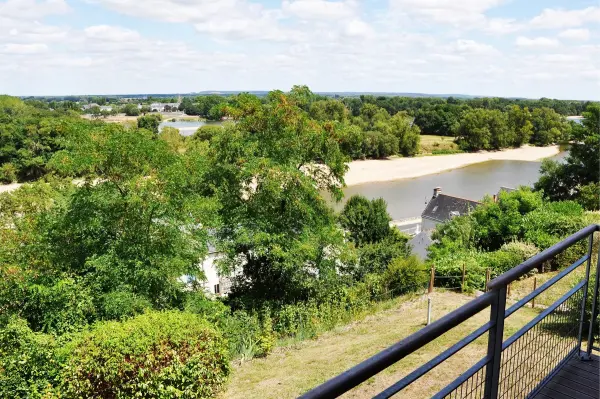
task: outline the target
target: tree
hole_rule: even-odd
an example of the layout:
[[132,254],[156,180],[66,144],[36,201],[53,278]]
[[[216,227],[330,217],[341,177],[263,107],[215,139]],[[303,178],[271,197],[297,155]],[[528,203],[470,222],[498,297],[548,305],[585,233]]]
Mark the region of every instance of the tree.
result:
[[506,116],[502,112],[497,110],[475,109],[471,109],[463,113],[457,132],[458,142],[462,149],[474,151],[479,150],[500,149],[506,147],[515,141],[514,140],[508,127]]
[[142,116],[137,119],[137,124],[138,128],[142,129],[146,129],[156,134],[160,133],[159,132],[159,127],[163,117],[159,114],[148,115]]
[[582,127],[577,127],[573,130],[572,134],[575,141],[572,145],[569,154],[564,163],[546,160],[542,163],[540,180],[535,183],[535,189],[542,191],[545,197],[551,200],[556,201],[572,199],[580,201],[588,209],[597,209],[599,205],[593,203],[598,194],[597,190],[600,179],[600,174],[598,156],[600,152],[600,104],[593,103],[588,106],[583,114],[584,118]]
[[336,199],[340,199],[346,158],[339,148],[337,127],[330,123],[321,124],[308,118],[305,112],[295,105],[295,101],[281,92],[270,93],[268,102],[264,105],[254,96],[243,94],[232,99],[227,111],[237,122],[226,126],[210,140],[208,180],[205,187],[217,197],[222,205],[219,214],[225,227],[218,232],[226,256],[222,262],[223,269],[240,271],[241,275],[235,281],[231,298],[239,300],[248,305],[254,300],[294,301],[313,297],[340,279],[336,272],[349,250],[341,232],[336,225],[333,213],[322,197],[321,192],[328,191]]
[[343,228],[347,230],[350,234],[351,239],[359,246],[366,243],[371,243],[380,241],[390,234],[390,224],[391,218],[387,212],[387,203],[381,198],[370,201],[365,196],[355,195],[349,199],[340,215],[340,222]]
[[568,126],[561,115],[555,112],[553,109],[544,107],[534,109],[532,114],[533,134],[531,140],[533,144],[543,146],[555,143],[564,138],[564,136],[568,131]]
[[137,105],[137,104],[130,103],[126,105],[125,105],[123,109],[123,112],[128,116],[139,116],[141,112]]
[[509,108],[507,116],[508,118],[508,128],[514,132],[514,146],[519,147],[525,144],[529,143],[531,137],[533,133],[533,125],[531,122],[531,113],[527,107],[522,108],[518,105],[514,105]]
[[390,130],[393,135],[397,137],[399,142],[398,147],[398,152],[405,156],[413,156],[418,152],[420,139],[420,130],[418,126],[414,124],[414,121],[404,113],[399,112],[390,119]]
[[331,121],[346,122],[348,118],[349,113],[345,106],[342,102],[331,99],[321,100],[313,102],[310,106],[309,114],[311,118],[315,119],[319,121]]

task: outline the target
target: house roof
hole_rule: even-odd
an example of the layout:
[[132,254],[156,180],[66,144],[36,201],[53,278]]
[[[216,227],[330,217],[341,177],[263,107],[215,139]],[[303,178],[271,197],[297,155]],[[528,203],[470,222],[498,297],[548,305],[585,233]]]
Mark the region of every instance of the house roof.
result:
[[437,196],[432,197],[422,214],[422,218],[426,218],[432,220],[440,222],[444,222],[456,216],[466,215],[480,204],[479,202],[462,198],[439,193]]

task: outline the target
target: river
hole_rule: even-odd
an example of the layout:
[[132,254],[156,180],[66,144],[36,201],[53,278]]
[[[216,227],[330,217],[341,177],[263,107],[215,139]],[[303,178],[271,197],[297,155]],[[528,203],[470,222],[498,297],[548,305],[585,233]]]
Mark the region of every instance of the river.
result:
[[218,121],[213,121],[209,122],[196,120],[197,121],[174,121],[167,120],[162,122],[159,126],[159,130],[167,126],[172,127],[179,129],[181,135],[185,136],[189,136],[193,135],[200,126],[209,125],[220,125],[223,123]]
[[[353,195],[359,194],[371,199],[382,197],[387,203],[390,215],[394,220],[420,216],[425,207],[425,202],[431,198],[434,187],[442,187],[442,192],[451,195],[476,200],[482,199],[486,195],[496,194],[502,186],[515,188],[521,185],[531,186],[538,180],[541,162],[516,161],[512,160],[494,160],[426,176],[389,182],[376,182],[347,187],[344,191],[345,197],[342,202],[334,205],[335,210],[341,210],[345,201]],[[563,152],[550,159],[561,160],[566,156],[567,152]]]

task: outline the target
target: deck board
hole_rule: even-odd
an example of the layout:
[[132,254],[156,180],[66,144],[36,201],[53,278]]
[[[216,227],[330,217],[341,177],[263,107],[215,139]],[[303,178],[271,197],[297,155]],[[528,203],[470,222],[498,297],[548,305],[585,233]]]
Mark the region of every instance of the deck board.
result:
[[600,357],[592,354],[592,360],[584,362],[579,359],[577,355],[573,355],[561,369],[543,387],[533,399],[596,399],[600,398]]

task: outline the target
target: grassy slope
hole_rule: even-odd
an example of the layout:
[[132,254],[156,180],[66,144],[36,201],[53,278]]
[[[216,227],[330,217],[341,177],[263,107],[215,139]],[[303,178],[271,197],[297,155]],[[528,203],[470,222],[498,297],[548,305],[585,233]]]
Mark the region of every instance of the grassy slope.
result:
[[[405,302],[396,301],[394,307],[374,314],[362,320],[324,334],[317,339],[301,342],[289,347],[280,348],[266,358],[254,360],[236,365],[222,398],[293,398],[345,370],[423,327],[426,319],[427,302],[423,297]],[[369,397],[387,387],[436,355],[487,321],[490,312],[484,311],[402,361],[363,384],[345,397],[358,398]],[[404,391],[402,396],[413,398],[430,397],[481,358],[486,351],[486,335],[467,347]],[[434,320],[469,301],[473,297],[447,292],[435,292],[432,297]],[[507,335],[511,334],[537,314],[537,310],[523,309],[507,320]]]

